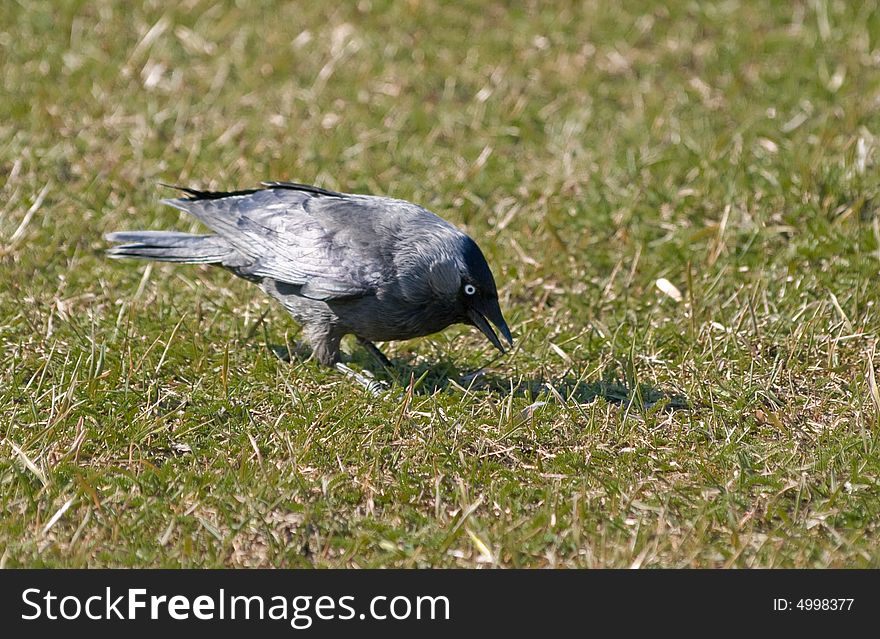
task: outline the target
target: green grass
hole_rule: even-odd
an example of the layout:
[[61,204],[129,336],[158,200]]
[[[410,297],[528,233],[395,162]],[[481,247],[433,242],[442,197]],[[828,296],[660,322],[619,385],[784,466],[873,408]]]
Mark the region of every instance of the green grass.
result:
[[[239,566],[880,567],[880,397],[877,387],[880,275],[880,12],[874,3],[829,2],[509,2],[226,3],[191,0],[172,10],[163,3],[8,1],[0,9],[0,566]],[[265,179],[287,179],[410,199],[463,226],[481,244],[495,272],[518,346],[500,360],[475,330],[459,326],[431,338],[385,345],[400,370],[389,395],[375,400],[348,380],[296,355],[289,363],[275,355],[297,340],[299,327],[255,287],[217,269],[106,260],[102,233],[130,228],[197,230],[196,222],[160,204],[159,181],[214,188],[247,188]],[[348,343],[355,368],[376,368],[370,358]],[[657,289],[660,277],[678,287],[680,300]]]

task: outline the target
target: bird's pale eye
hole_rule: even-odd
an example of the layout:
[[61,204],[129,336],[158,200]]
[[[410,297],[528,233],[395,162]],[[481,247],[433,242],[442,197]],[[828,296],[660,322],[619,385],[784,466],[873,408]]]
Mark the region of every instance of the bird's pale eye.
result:
[[463,289],[465,294],[469,296],[475,295],[476,291],[476,287],[471,284],[465,284],[464,288]]

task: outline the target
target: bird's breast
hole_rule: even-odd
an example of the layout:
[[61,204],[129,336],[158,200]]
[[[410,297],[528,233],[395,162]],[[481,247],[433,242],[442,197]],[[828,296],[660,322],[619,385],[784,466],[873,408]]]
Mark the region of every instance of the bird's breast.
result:
[[435,302],[414,302],[397,295],[380,294],[367,296],[353,300],[331,304],[332,310],[339,318],[342,325],[355,334],[373,341],[404,340],[436,333],[461,320],[458,313],[447,305]]

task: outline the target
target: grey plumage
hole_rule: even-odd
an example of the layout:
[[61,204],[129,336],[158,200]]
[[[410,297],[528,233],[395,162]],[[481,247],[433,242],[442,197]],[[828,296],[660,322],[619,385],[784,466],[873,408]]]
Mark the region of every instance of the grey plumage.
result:
[[499,307],[495,280],[477,243],[449,223],[418,205],[392,198],[338,193],[307,185],[271,181],[265,188],[223,193],[182,189],[189,197],[162,201],[196,217],[214,233],[199,235],[174,232],[146,231],[110,233],[105,238],[120,245],[108,249],[109,256],[176,262],[215,264],[260,285],[265,292],[280,302],[301,325],[318,361],[329,366],[338,361],[340,339],[350,333],[377,352],[370,342],[408,339],[437,332],[456,322],[476,325],[499,350],[504,349],[486,320],[490,320],[511,343],[512,339]]

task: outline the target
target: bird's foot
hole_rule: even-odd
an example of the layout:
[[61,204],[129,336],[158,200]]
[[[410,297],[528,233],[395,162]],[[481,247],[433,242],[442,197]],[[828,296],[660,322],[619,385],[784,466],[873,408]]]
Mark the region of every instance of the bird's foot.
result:
[[465,385],[469,385],[473,383],[482,377],[486,376],[486,372],[485,368],[481,368],[477,370],[467,374],[461,375],[461,382]]
[[299,340],[294,340],[293,342],[289,342],[284,345],[269,345],[269,348],[279,360],[289,363],[295,360],[305,361],[311,355],[311,350],[308,344]]
[[380,382],[376,380],[365,370],[363,374],[355,371],[344,364],[337,362],[334,367],[340,372],[365,388],[369,393],[375,397],[381,396],[386,391],[386,387]]

